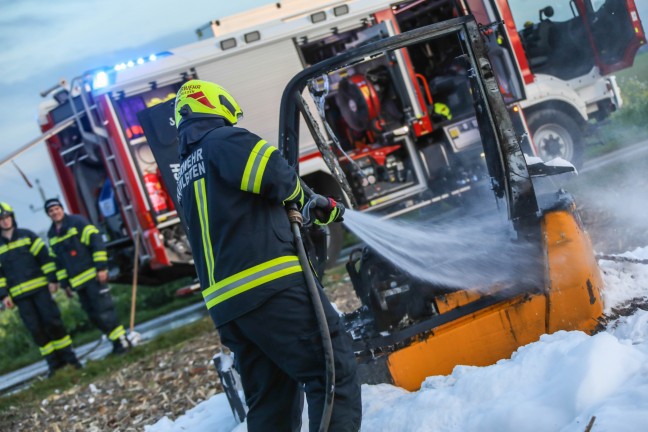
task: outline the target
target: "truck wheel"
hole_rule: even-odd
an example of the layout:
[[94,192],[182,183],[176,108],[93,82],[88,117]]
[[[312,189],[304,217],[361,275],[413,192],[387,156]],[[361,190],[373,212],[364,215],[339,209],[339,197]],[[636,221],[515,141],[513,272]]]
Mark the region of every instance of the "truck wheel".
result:
[[584,146],[581,127],[574,119],[564,112],[553,110],[544,109],[533,113],[528,117],[528,123],[539,157],[545,161],[560,157],[569,161],[577,168],[581,167],[583,163],[584,151]]

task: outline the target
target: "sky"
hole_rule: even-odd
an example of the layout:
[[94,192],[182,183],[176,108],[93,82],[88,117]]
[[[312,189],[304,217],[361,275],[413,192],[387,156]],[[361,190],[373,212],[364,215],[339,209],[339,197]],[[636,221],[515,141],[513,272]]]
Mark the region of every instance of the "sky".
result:
[[[595,416],[591,432],[612,431],[617,432],[646,430],[648,422],[648,311],[639,308],[634,314],[610,322],[605,330],[592,336],[579,331],[560,331],[550,335],[543,335],[538,341],[519,348],[512,356],[487,367],[457,366],[450,375],[428,377],[418,391],[412,392],[387,384],[362,386],[363,411],[362,432],[476,432],[487,431],[510,432],[583,432]],[[156,424],[145,426],[145,432],[243,432],[247,430],[245,423],[237,424],[230,410],[225,394],[220,393],[199,404],[175,420],[163,416]],[[605,289],[603,295],[606,314],[634,299],[648,300],[648,265],[600,260]],[[648,246],[621,255],[629,258],[648,259]],[[301,430],[306,432],[308,423],[304,416]]]
[[[40,92],[54,85],[63,77],[69,81],[86,70],[112,65],[196,41],[195,29],[214,19],[220,18],[258,6],[275,2],[264,0],[238,0],[234,2],[207,0],[193,0],[182,2],[167,0],[112,0],[108,1],[88,0],[0,0],[0,160],[42,133],[37,123],[38,106],[41,102]],[[35,187],[29,188],[14,166],[8,164],[0,167],[0,201],[7,202],[14,208],[19,226],[38,231],[45,230],[50,222],[42,209],[42,200],[36,184],[38,179],[47,197],[62,196],[44,144],[40,144],[17,158],[16,163]]]

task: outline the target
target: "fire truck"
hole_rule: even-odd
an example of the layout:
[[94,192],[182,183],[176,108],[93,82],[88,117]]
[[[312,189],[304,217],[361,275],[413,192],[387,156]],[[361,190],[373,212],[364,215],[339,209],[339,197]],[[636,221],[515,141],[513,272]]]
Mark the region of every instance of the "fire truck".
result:
[[[272,142],[278,134],[279,115],[278,106],[284,86],[298,71],[349,50],[412,29],[472,14],[481,26],[500,91],[526,154],[550,158],[560,155],[579,164],[583,144],[582,132],[590,119],[603,119],[622,104],[615,78],[607,74],[629,66],[645,37],[633,0],[550,0],[539,10],[536,2],[522,0],[413,0],[400,2],[368,0],[286,0],[211,22],[198,30],[199,42],[87,72],[48,91],[38,113],[44,139],[70,211],[87,215],[106,235],[115,269],[128,269],[135,239],[141,243],[141,260],[150,271],[191,267],[193,258],[172,199],[178,160],[156,160],[151,149],[151,138],[164,146],[175,146],[173,117],[168,119],[167,132],[156,137],[146,136],[138,114],[161,103],[169,106],[180,85],[192,78],[218,82],[236,97],[246,115],[240,124]],[[298,137],[300,177],[319,193],[343,198],[360,209],[396,216],[430,204],[442,195],[455,196],[486,177],[478,122],[471,102],[470,69],[456,52],[457,42],[448,38],[448,44],[423,45],[400,50],[378,62],[363,62],[317,83],[313,93],[321,96],[309,108],[320,113],[322,125],[336,152],[323,156],[305,126]],[[350,181],[348,189],[342,190],[324,159],[335,155]],[[327,234],[330,257],[341,245],[341,227]]]

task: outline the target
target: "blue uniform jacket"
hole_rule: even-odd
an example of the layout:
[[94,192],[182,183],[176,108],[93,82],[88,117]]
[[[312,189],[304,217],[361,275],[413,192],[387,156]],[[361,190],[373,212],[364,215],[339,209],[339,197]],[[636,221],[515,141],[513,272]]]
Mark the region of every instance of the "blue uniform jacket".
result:
[[30,230],[16,228],[10,239],[0,236],[0,298],[5,298],[8,294],[14,299],[30,296],[38,289],[46,287],[49,282],[56,282],[55,272],[56,268],[54,263],[43,240]]
[[304,282],[284,204],[293,201],[303,206],[304,195],[297,174],[280,155],[277,149],[256,135],[244,129],[232,126],[220,118],[187,120],[179,129],[180,170],[178,176],[178,198],[184,214],[191,246],[204,300],[216,325],[220,326],[254,309],[277,292]]
[[58,231],[54,223],[50,228],[48,234],[51,255],[55,258],[57,269],[56,275],[62,286],[66,287],[70,286],[74,289],[79,289],[97,276],[97,271],[106,269],[108,262],[107,251],[98,229],[82,216],[76,215],[65,215],[61,226]]

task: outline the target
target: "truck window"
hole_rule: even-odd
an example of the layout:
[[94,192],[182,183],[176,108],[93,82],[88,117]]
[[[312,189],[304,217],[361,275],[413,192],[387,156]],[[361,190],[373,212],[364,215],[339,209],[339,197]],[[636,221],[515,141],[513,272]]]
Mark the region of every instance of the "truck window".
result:
[[125,134],[128,140],[133,140],[144,136],[142,128],[137,117],[137,113],[142,110],[153,106],[165,101],[175,98],[177,87],[172,85],[154,89],[144,93],[128,97],[117,98],[116,103],[116,109]]
[[611,65],[622,61],[626,58],[633,58],[635,55],[628,55],[628,51],[637,37],[638,32],[634,27],[628,11],[628,6],[624,0],[592,0],[591,3],[585,0],[585,8],[587,15],[588,21],[597,51],[603,63]]
[[532,72],[536,74],[547,74],[566,80],[580,76],[589,72],[595,66],[595,59],[593,49],[588,42],[588,35],[584,20],[575,2],[568,0],[548,0],[541,2],[533,0],[511,0],[509,4],[518,31]]

